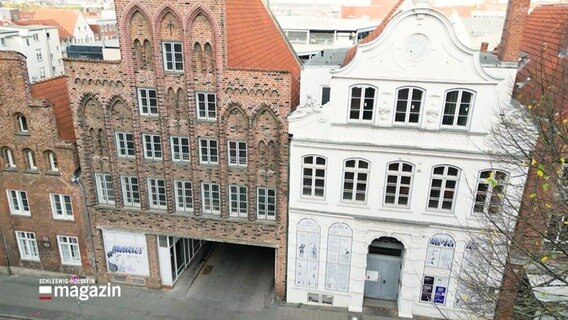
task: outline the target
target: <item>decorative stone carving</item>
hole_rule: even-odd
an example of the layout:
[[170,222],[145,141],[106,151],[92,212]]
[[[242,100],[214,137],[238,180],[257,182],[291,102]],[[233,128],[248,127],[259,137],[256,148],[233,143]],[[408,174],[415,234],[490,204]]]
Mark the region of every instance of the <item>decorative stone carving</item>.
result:
[[[288,119],[290,120],[294,120],[303,118],[313,113],[321,113],[323,109],[319,102],[310,95],[308,95],[306,101],[303,105],[299,105],[294,112],[290,115]],[[325,122],[327,119],[323,120],[325,121],[318,120],[321,122]]]

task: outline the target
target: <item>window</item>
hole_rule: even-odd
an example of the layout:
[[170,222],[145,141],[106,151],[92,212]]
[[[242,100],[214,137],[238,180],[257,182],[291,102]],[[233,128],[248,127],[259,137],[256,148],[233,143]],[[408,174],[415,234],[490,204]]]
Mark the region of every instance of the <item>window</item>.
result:
[[149,203],[150,208],[157,209],[167,209],[166,193],[165,186],[165,180],[162,179],[148,178],[148,194],[150,205]]
[[326,103],[330,101],[330,87],[326,86],[323,86],[321,92],[321,104],[322,106],[326,104]]
[[97,199],[99,204],[103,204],[114,205],[115,203],[115,197],[112,178],[110,174],[102,173],[95,173],[95,178],[97,193]]
[[71,198],[69,195],[51,194],[51,201],[52,211],[54,219],[58,219],[73,220],[73,211],[72,207]]
[[39,35],[37,34],[33,34],[33,40],[35,41],[39,41]]
[[349,291],[350,266],[352,249],[352,238],[353,234],[352,230],[347,224],[341,223],[335,223],[329,228],[328,237],[326,273],[326,281],[325,288],[328,290],[340,291],[345,292]]
[[45,68],[46,67],[40,67],[39,70],[39,77],[40,79],[44,79],[46,77]]
[[17,122],[18,126],[19,133],[28,133],[29,131],[26,117],[24,115],[18,114],[16,117]]
[[429,196],[428,209],[431,209],[441,211],[453,211],[453,208],[456,192],[459,173],[459,169],[455,167],[443,165],[444,166],[438,166],[433,168],[433,171]]
[[32,232],[15,231],[21,260],[29,260],[40,261],[39,254],[35,234]]
[[295,284],[299,286],[305,286],[315,288],[317,288],[318,284],[320,249],[320,228],[317,222],[311,219],[303,219],[297,224],[296,241],[296,265]]
[[147,134],[143,134],[144,155],[146,159],[161,160],[162,158],[162,146],[161,139],[160,135]]
[[421,292],[421,296],[420,300],[423,302],[432,302],[436,304],[444,305],[446,300],[448,285],[448,279],[446,278],[430,276],[424,276]]
[[5,38],[0,38],[0,46],[6,46],[6,42]]
[[190,162],[190,154],[189,137],[183,137],[171,136],[171,145],[172,161],[177,162]]
[[9,202],[10,212],[13,215],[27,215],[27,216],[31,215],[30,208],[26,192],[18,190],[6,190]]
[[2,149],[2,155],[4,162],[4,166],[5,168],[10,169],[16,168],[16,167],[11,149],[10,149],[6,147]]
[[35,159],[35,157],[32,150],[26,149],[24,152],[25,157],[27,164],[27,169],[29,170],[36,171],[38,168]]
[[229,166],[236,166],[247,167],[247,143],[243,141],[228,141],[228,147],[229,151],[228,156],[228,162]]
[[384,202],[386,206],[390,206],[408,208],[414,167],[412,164],[401,162],[395,162],[388,164],[387,169],[386,185],[385,190]]
[[507,174],[504,172],[496,170],[487,170],[480,172],[476,192],[474,208],[474,212],[479,213],[486,213],[493,214],[501,212],[502,203],[502,199],[504,191],[504,184],[507,178]]
[[155,89],[151,89],[139,88],[138,91],[138,101],[141,115],[147,115],[156,116],[158,115],[157,96]]
[[438,234],[433,237],[429,240],[427,254],[426,258],[425,265],[428,266],[446,269],[450,269],[452,265],[454,251],[455,249],[455,243],[454,239],[450,236],[445,234]]
[[201,164],[218,164],[218,145],[216,139],[202,138],[199,139],[200,153],[200,160]]
[[468,121],[470,110],[472,106],[474,93],[469,91],[463,90],[454,90],[446,93],[444,112],[442,121],[442,125],[447,127],[458,128],[462,127],[463,128],[468,125]]
[[117,153],[117,157],[135,157],[134,140],[133,134],[129,133],[120,132],[116,132],[115,134]]
[[62,264],[80,266],[81,264],[81,260],[78,242],[78,238],[69,236],[57,236],[60,254]]
[[36,57],[38,62],[41,62],[43,59],[41,49],[36,49]]
[[375,97],[376,89],[372,87],[368,86],[356,86],[351,88],[351,94],[349,120],[372,121],[373,118]]
[[203,213],[216,214],[220,214],[220,199],[219,184],[211,183],[207,183],[203,182],[202,187]]
[[420,120],[420,115],[422,108],[424,92],[423,90],[416,88],[402,88],[397,91],[397,95],[395,115],[395,123],[400,124],[412,125],[413,124],[418,124]]
[[247,201],[247,186],[229,185],[230,207],[230,215],[236,217],[247,217],[248,210]]
[[275,220],[276,208],[276,190],[271,188],[259,187],[257,190],[257,217],[260,219]]
[[134,176],[122,176],[121,179],[122,184],[123,202],[124,206],[129,207],[140,207],[141,203],[140,198],[140,192],[138,178]]
[[302,182],[303,180],[302,196],[307,197],[323,199],[325,195],[325,191],[326,159],[322,157],[316,156],[304,156],[302,163]]
[[183,72],[183,61],[182,48],[182,44],[178,42],[162,42],[163,52],[164,68],[166,71]]
[[211,120],[216,120],[216,95],[213,93],[200,93],[196,93],[196,98],[198,110],[198,119]]
[[46,154],[47,162],[48,166],[48,170],[53,172],[57,172],[59,171],[58,164],[57,160],[56,155],[53,151],[47,151]]
[[187,181],[174,181],[176,200],[176,211],[193,212],[193,201],[192,186],[191,182]]
[[345,160],[344,171],[344,175],[342,197],[342,201],[366,203],[366,193],[369,170],[369,163],[366,161],[358,159]]

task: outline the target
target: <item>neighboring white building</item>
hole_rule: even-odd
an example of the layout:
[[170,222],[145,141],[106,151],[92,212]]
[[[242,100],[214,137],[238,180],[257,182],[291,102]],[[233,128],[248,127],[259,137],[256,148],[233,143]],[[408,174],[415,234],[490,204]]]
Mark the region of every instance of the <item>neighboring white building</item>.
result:
[[[491,161],[488,144],[491,129],[499,122],[499,117],[510,105],[512,87],[516,72],[517,63],[503,63],[462,43],[456,35],[450,21],[440,13],[420,5],[394,16],[381,34],[370,42],[358,45],[356,53],[348,52],[345,65],[336,69],[338,57],[327,59],[325,50],[321,56],[322,64],[307,63],[302,74],[302,103],[289,117],[289,131],[292,136],[290,148],[290,173],[287,302],[320,304],[346,308],[360,313],[368,298],[394,301],[399,317],[419,316],[458,318],[461,301],[457,298],[458,276],[464,252],[476,246],[470,245],[471,236],[481,225],[479,211],[498,210],[501,202],[499,195],[504,184],[491,185],[488,179],[507,180],[513,185],[522,185],[518,174]],[[322,90],[329,90],[330,101],[321,107]]]
[[46,8],[39,8],[34,14],[34,20],[53,20],[73,36],[70,44],[90,42],[95,40],[95,36],[86,19],[79,10]]
[[62,75],[64,71],[58,31],[57,27],[37,25],[22,26],[11,25],[7,26],[0,26],[0,50],[7,50],[21,52],[26,58],[30,82],[34,82],[44,79]]

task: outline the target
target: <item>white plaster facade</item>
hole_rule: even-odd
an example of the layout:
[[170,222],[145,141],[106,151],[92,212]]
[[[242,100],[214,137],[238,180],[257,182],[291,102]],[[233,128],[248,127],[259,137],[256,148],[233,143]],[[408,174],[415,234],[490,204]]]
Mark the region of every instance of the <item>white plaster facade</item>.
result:
[[[418,7],[397,14],[378,38],[360,46],[350,64],[324,75],[325,68],[304,71],[302,75],[302,104],[289,117],[289,129],[292,136],[290,151],[289,240],[287,301],[295,303],[317,303],[349,308],[353,312],[362,312],[365,294],[365,280],[378,276],[367,272],[369,247],[373,241],[382,237],[390,237],[402,242],[400,279],[384,279],[398,281],[396,301],[399,316],[411,318],[415,315],[454,318],[459,316],[455,302],[457,279],[464,249],[472,233],[480,226],[479,215],[473,212],[474,196],[480,171],[490,169],[508,171],[511,181],[519,176],[492,162],[488,154],[488,141],[491,128],[498,123],[499,117],[509,106],[511,90],[517,65],[498,62],[492,65],[480,64],[479,52],[469,48],[458,39],[449,20],[439,13],[427,8]],[[450,211],[429,208],[434,166],[448,165],[459,169]],[[386,205],[387,165],[398,161],[413,165],[408,205]],[[417,122],[395,123],[397,90],[405,87],[418,88],[423,92]],[[465,111],[466,125],[442,125],[447,93],[457,89],[473,92],[471,106]],[[349,158],[367,162],[361,201],[346,201],[346,162]],[[453,253],[446,267],[425,266],[429,240],[440,233],[453,238]],[[366,104],[372,119],[352,120],[352,88],[359,86],[376,89]],[[424,276],[435,277],[446,281],[440,303],[421,301]],[[303,163],[306,156],[322,157],[318,169],[324,172],[323,184],[314,183],[315,169],[308,174]],[[322,108],[316,94],[322,84],[330,84],[331,100]],[[329,230],[338,223],[348,226],[352,235],[340,239]],[[346,279],[341,280],[341,269],[347,272]],[[346,290],[339,290],[343,282],[347,281]],[[361,105],[359,119],[366,109]],[[307,99],[307,94],[314,95],[313,100]]]

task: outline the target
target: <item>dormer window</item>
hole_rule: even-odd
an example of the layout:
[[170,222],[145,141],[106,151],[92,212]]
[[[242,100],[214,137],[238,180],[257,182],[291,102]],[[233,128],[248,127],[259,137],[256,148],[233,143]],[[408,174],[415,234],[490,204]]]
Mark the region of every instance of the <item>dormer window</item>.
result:
[[442,123],[442,127],[456,128],[460,129],[468,126],[473,103],[474,93],[463,89],[459,89],[457,90],[453,90],[446,93]]
[[396,106],[394,124],[418,125],[420,121],[420,116],[422,108],[423,103],[424,91],[420,89],[416,88],[400,88],[397,92]]
[[16,117],[18,128],[18,132],[21,133],[28,133],[29,131],[26,117],[21,114],[18,114]]
[[358,121],[371,122],[373,118],[374,109],[376,96],[376,88],[370,86],[360,85],[351,88],[350,108],[349,113],[349,119]]

